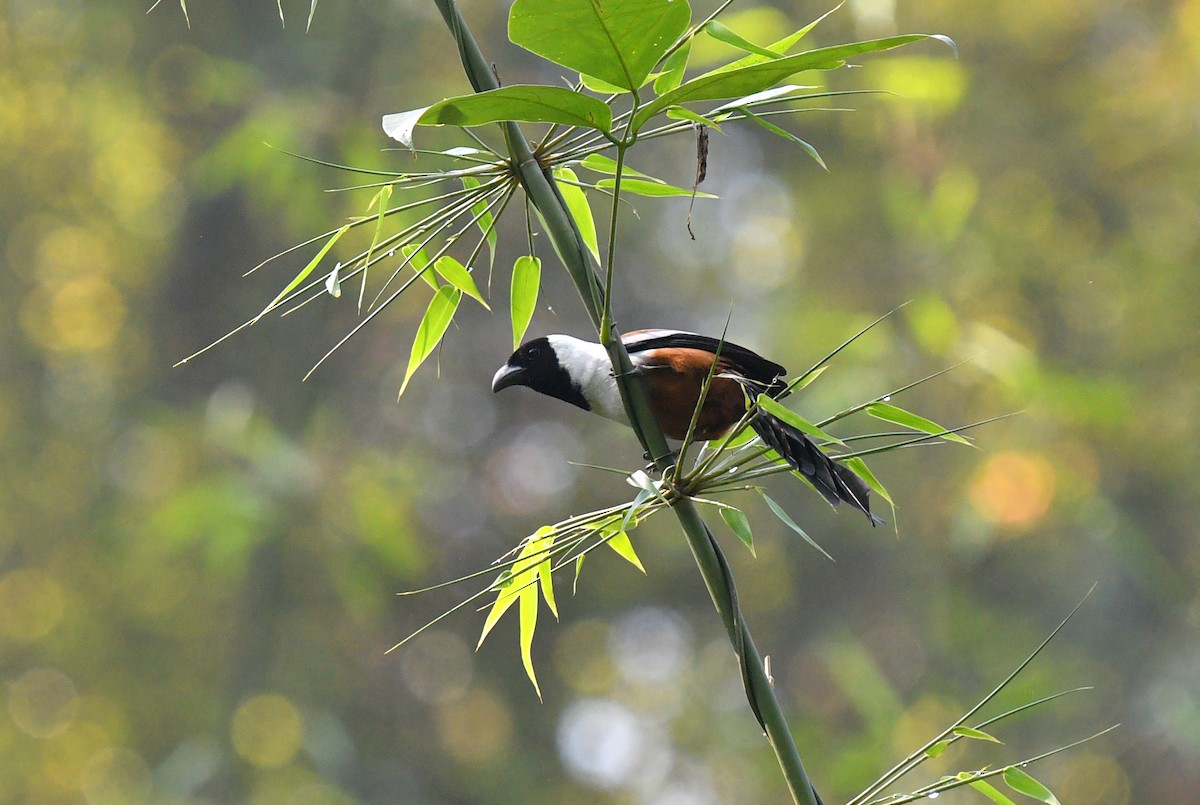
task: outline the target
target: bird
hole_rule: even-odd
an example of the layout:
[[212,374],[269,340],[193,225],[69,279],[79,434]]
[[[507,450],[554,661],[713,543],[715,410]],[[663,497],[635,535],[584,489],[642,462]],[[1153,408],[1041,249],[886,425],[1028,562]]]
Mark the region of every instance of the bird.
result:
[[[620,335],[635,371],[644,378],[651,410],[663,434],[673,440],[685,440],[705,383],[712,372],[713,378],[695,425],[693,439],[707,442],[724,436],[745,416],[748,403],[762,393],[775,399],[787,389],[785,368],[738,344],[690,332],[666,329],[643,329]],[[535,338],[521,345],[492,377],[492,393],[520,385],[623,424],[629,424],[607,350],[600,344],[558,333]],[[761,409],[751,423],[753,430],[834,507],[843,502],[866,515],[873,526],[884,521],[870,512],[869,486],[851,470],[822,451],[809,435]]]

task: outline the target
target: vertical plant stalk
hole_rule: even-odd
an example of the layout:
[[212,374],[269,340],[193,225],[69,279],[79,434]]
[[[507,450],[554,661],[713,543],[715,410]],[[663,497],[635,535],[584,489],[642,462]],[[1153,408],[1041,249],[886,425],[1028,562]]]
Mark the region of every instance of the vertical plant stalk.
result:
[[[507,144],[525,191],[542,216],[547,230],[611,359],[620,393],[635,433],[661,473],[674,462],[666,441],[651,412],[642,379],[634,373],[630,358],[611,321],[603,313],[608,308],[604,283],[596,274],[582,238],[550,173],[538,163],[525,137],[514,121],[503,124]],[[820,800],[810,782],[760,656],[740,610],[732,573],[718,544],[690,498],[680,497],[671,504],[739,661],[748,702],[774,751],[796,805],[820,805]],[[463,66],[476,92],[498,87],[498,83],[453,0],[434,0],[457,44]]]

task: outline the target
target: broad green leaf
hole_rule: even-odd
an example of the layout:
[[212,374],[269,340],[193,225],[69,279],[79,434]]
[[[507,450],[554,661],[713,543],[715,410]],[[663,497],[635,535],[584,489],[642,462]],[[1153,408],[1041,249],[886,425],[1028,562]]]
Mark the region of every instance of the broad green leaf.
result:
[[540,285],[541,261],[536,257],[525,255],[518,258],[514,264],[511,283],[510,304],[514,350],[519,347],[535,312]]
[[681,106],[673,106],[667,109],[666,114],[668,118],[686,120],[721,131],[720,125],[712,119]]
[[852,457],[841,462],[865,482],[869,487],[894,508],[895,504],[889,493],[860,457]]
[[462,291],[447,285],[438,288],[427,309],[418,328],[411,351],[408,367],[398,395],[402,395],[416,370],[433,351],[441,340],[454,316],[462,296]]
[[558,168],[553,171],[559,189],[587,247],[599,265],[600,259],[596,229],[591,209],[584,190],[578,186],[578,176],[570,168]]
[[1049,805],[1061,805],[1053,793],[1041,783],[1021,769],[1014,766],[1006,769],[1003,775],[1005,783],[1016,792]]
[[[617,171],[617,162],[611,158],[597,153],[586,156],[580,163],[580,166],[596,172],[611,175],[615,175]],[[657,182],[661,180],[632,168],[627,164],[622,166],[623,177],[635,177]]]
[[384,116],[382,123],[386,134],[413,149],[413,131],[416,125],[449,125],[468,127],[506,121],[544,122],[591,128],[606,132],[611,129],[612,117],[610,108],[598,99],[566,88],[544,85],[514,85],[478,93],[450,98],[426,108]]
[[834,562],[832,557],[801,528],[771,497],[764,492],[760,490],[760,494],[772,512],[778,519],[802,537],[808,543],[815,548],[827,558]]
[[963,726],[953,727],[953,734],[963,737],[978,740],[991,742],[999,744],[1003,744],[1003,742],[991,735],[978,729]]
[[871,40],[823,48],[725,71],[700,76],[684,83],[675,89],[659,96],[639,109],[632,119],[632,129],[637,132],[654,116],[671,106],[698,101],[733,98],[763,91],[790,76],[806,70],[829,70],[842,66],[848,57],[895,48],[912,42],[933,38],[948,42],[947,38],[937,35],[913,34]]
[[537,622],[538,608],[538,591],[536,585],[528,585],[518,593],[520,601],[519,612],[520,622],[519,626],[521,654],[523,666],[540,700],[541,694],[532,659],[532,644]]
[[627,532],[623,530],[618,530],[605,540],[610,548],[611,548],[619,555],[635,566],[644,573],[646,573],[645,569],[642,564],[633,547]]
[[690,54],[691,41],[690,39],[669,56],[663,64],[662,71],[654,82],[654,91],[658,95],[671,91],[680,85],[686,70]]
[[517,0],[512,7],[509,18],[509,38],[513,43],[557,64],[628,90],[640,87],[655,65],[687,27],[690,20],[690,8],[684,0],[523,0]]
[[296,276],[264,309],[253,321],[257,321],[274,308],[293,290],[301,284],[315,269],[336,243],[351,226],[347,225],[337,230],[306,266]]
[[828,167],[815,147],[788,131],[753,113],[743,106],[740,111],[759,126],[780,137],[789,140],[798,145],[815,161],[825,170],[828,171]]
[[[617,94],[626,94],[631,91],[623,87],[615,85],[596,77],[580,73],[580,82],[588,89],[594,92],[606,95]],[[651,78],[648,77],[642,81],[642,87],[649,82]]]
[[[985,780],[976,780],[968,783],[972,788],[978,791],[997,805],[1016,805],[1013,801]],[[958,779],[965,779],[963,772],[958,775]]]
[[813,437],[844,446],[843,442],[828,434],[806,419],[765,394],[760,394],[757,399],[757,404],[761,410],[779,419],[785,423]]
[[475,299],[489,311],[490,307],[482,296],[471,274],[466,267],[456,259],[448,255],[444,255],[437,260],[434,265],[434,270],[449,283],[467,295]]
[[[650,181],[633,178],[623,178],[621,184],[621,191],[649,197],[692,197],[692,191],[674,186],[658,181]],[[616,183],[614,179],[600,179],[596,184],[597,189],[613,189]],[[695,192],[697,198],[717,198],[717,196],[703,192]]]
[[364,262],[358,301],[358,308],[360,313],[364,297],[368,271],[371,265],[373,252],[379,241],[387,205],[393,193],[393,185],[389,184],[381,188],[368,206],[368,211],[377,204],[378,210],[376,222],[371,243],[368,249],[366,258]]
[[429,263],[429,259],[425,251],[414,244],[406,244],[400,248],[402,255],[416,273],[431,287],[436,290],[440,287],[433,271],[425,270]]
[[865,410],[873,417],[932,435],[936,435],[951,441],[966,445],[973,446],[970,441],[955,433],[948,433],[946,428],[928,419],[888,403],[876,402],[868,405]]
[[756,556],[751,528],[748,519],[742,511],[736,508],[722,506],[719,511],[722,518],[729,527],[747,547],[752,555]]
[[783,52],[774,50],[757,45],[740,36],[718,20],[714,19],[709,21],[703,29],[710,37],[738,49],[770,59],[777,59],[783,56]]
[[[485,237],[489,250],[489,267],[494,265],[494,261],[497,242],[497,233],[495,229],[493,216],[489,210],[487,200],[482,198],[472,206],[472,214],[477,220],[477,225]],[[471,189],[480,187],[480,182],[475,177],[463,176],[462,181],[464,188]]]

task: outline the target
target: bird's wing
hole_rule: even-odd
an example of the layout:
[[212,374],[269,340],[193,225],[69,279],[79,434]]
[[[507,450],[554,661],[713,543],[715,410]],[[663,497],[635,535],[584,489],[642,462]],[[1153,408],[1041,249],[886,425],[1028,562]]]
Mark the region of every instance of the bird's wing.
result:
[[786,374],[786,368],[766,359],[754,352],[731,342],[690,332],[661,329],[647,329],[628,332],[622,335],[622,340],[630,354],[667,348],[700,350],[714,354],[719,351],[721,361],[735,372],[768,387],[775,379]]

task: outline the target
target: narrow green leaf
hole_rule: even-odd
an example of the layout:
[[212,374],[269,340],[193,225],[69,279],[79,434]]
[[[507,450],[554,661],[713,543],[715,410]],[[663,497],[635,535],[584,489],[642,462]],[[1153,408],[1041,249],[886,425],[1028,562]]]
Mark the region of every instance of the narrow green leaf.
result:
[[[682,196],[689,197],[693,194],[691,190],[677,187],[657,181],[649,181],[632,178],[623,178],[621,185],[621,191],[649,197],[677,197]],[[615,179],[601,179],[596,184],[597,189],[613,189],[615,185]],[[715,195],[703,192],[695,192],[697,198],[719,198]]]
[[963,726],[953,727],[953,734],[963,737],[978,740],[991,742],[999,744],[1003,744],[1003,742],[991,735],[978,729]]
[[754,44],[737,34],[718,20],[714,19],[709,21],[704,27],[704,32],[714,39],[738,49],[770,59],[779,59],[785,54]]
[[830,367],[827,365],[823,365],[818,367],[802,376],[790,384],[787,389],[788,393],[795,393],[805,388],[813,382]]
[[544,526],[535,533],[536,539],[531,541],[530,554],[536,556],[544,556],[537,564],[537,571],[539,584],[543,597],[556,620],[559,616],[556,604],[552,575],[552,564],[549,552],[553,548],[555,529],[551,526]]
[[371,243],[364,261],[358,300],[358,309],[360,313],[364,297],[368,271],[370,267],[374,250],[380,240],[387,204],[393,194],[393,185],[387,184],[379,190],[368,206],[368,213],[372,207],[377,205],[378,209],[376,222]]
[[[482,198],[472,206],[472,214],[477,220],[477,225],[485,237],[489,250],[489,268],[494,265],[494,261],[498,236],[495,228],[493,216],[488,209],[488,202]],[[471,189],[480,187],[480,182],[475,177],[463,176],[462,181],[464,188]]]
[[318,0],[311,0],[310,9],[307,21],[306,28],[306,33],[311,30],[311,26],[315,13],[315,8],[316,10]]
[[572,595],[577,594],[577,587],[586,554],[581,554],[576,557],[574,578],[572,586]]
[[635,551],[627,532],[623,530],[614,532],[611,537],[607,537],[606,541],[608,546],[618,554],[644,573],[647,573]]
[[522,662],[526,672],[540,700],[541,694],[532,659],[532,644],[537,622],[538,608],[538,591],[536,586],[530,584],[518,593],[520,601],[519,613],[520,619],[520,642]]
[[[976,780],[967,784],[985,796],[997,805],[1016,805],[1013,801],[985,780]],[[964,772],[957,776],[962,780]]]
[[936,742],[925,749],[924,754],[930,758],[935,758],[940,756],[948,748],[951,743],[950,739],[946,739]]
[[757,404],[761,410],[779,419],[785,423],[813,437],[840,445],[845,446],[843,442],[828,434],[806,419],[765,394],[760,394],[757,399]]
[[510,304],[514,350],[520,346],[536,309],[540,284],[541,262],[539,258],[527,255],[517,258],[514,264],[511,283]]
[[[804,27],[786,37],[771,44],[768,49],[777,54],[785,54],[817,25],[844,5],[845,0],[835,7]],[[773,60],[778,56],[768,57],[756,54],[752,54],[739,59],[710,71],[710,73],[725,72]]]
[[436,290],[441,286],[436,279],[435,272],[426,269],[429,263],[429,259],[425,251],[414,244],[406,244],[401,247],[402,255],[416,273],[431,287]]
[[315,269],[336,243],[349,229],[351,225],[345,225],[335,232],[331,237],[312,259],[280,293],[254,318],[255,323],[273,309],[293,290],[301,284]]
[[686,120],[711,128],[722,131],[720,125],[712,119],[681,106],[673,106],[667,109],[666,114],[668,118]]
[[721,507],[719,511],[722,518],[729,527],[747,547],[752,555],[756,556],[750,524],[745,514],[739,509],[732,507]]
[[462,291],[449,285],[439,287],[426,310],[416,334],[410,355],[408,367],[398,396],[402,396],[411,378],[421,364],[433,351],[441,340],[454,316],[462,296]]
[[761,490],[759,490],[760,494],[774,515],[782,522],[798,534],[809,544],[816,549],[831,561],[834,561],[832,556],[828,553],[799,526],[771,497]]
[[585,193],[578,185],[579,180],[575,172],[568,168],[559,168],[552,171],[559,189],[587,247],[599,265],[600,259],[596,229],[591,209]]
[[668,49],[685,30],[690,20],[690,7],[684,0],[606,0],[602,3],[595,0],[517,0],[512,6],[509,18],[509,38],[513,43],[557,64],[626,89],[638,88]]
[[[620,94],[627,94],[631,91],[624,87],[612,84],[599,78],[582,73],[579,73],[580,81],[584,87],[594,92],[605,95]],[[643,86],[650,81],[649,76],[641,82]]]
[[452,256],[445,255],[437,259],[434,265],[434,270],[450,284],[476,300],[487,309],[491,309],[482,296],[469,270]]
[[675,89],[660,95],[640,108],[631,119],[632,130],[638,131],[653,117],[671,106],[698,101],[733,98],[762,91],[790,76],[808,70],[829,70],[842,66],[849,57],[895,48],[917,41],[933,38],[949,43],[947,38],[937,35],[911,34],[839,45],[815,50],[717,73],[706,74],[685,82]]
[[[581,167],[600,173],[615,175],[617,167],[616,161],[609,157],[597,153],[588,155],[580,163]],[[661,182],[661,180],[632,168],[626,163],[622,167],[623,177],[636,177],[655,182]]]
[[1005,783],[1016,792],[1049,805],[1061,805],[1059,801],[1048,788],[1024,771],[1013,765],[1005,770],[1003,776]]
[[889,403],[881,402],[868,404],[865,410],[873,417],[932,435],[937,435],[947,440],[974,447],[971,442],[955,433],[948,433],[946,428],[930,420]]
[[745,107],[740,107],[741,113],[766,130],[782,138],[793,142],[798,145],[815,161],[825,170],[828,171],[828,167],[814,146],[786,130],[755,114]]
[[654,93],[659,95],[677,88],[682,82],[687,67],[690,54],[691,41],[690,39],[666,59],[662,66],[662,71],[654,81]]
[[500,584],[496,599],[488,613],[477,644],[476,651],[481,646],[492,629],[517,599],[516,591],[521,586],[513,584],[511,576],[502,587]]
[[327,293],[335,298],[340,298],[341,293],[340,278],[340,273],[342,266],[339,261],[328,275],[325,286]]
[[864,481],[867,483],[870,488],[891,505],[894,510],[895,505],[889,493],[861,458],[853,457],[844,460],[842,463]]

